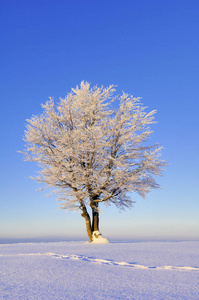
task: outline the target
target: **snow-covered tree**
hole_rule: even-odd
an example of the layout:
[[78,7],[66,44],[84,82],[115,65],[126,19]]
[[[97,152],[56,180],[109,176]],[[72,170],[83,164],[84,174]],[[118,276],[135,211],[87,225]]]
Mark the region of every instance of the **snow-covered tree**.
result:
[[[154,122],[155,111],[146,113],[139,99],[123,92],[121,96],[114,96],[115,88],[112,84],[106,88],[96,86],[92,88],[89,83],[84,81],[56,104],[51,97],[42,107],[43,113],[28,120],[24,139],[26,143],[25,160],[37,162],[41,168],[39,175],[35,179],[49,188],[53,188],[61,202],[61,208],[69,210],[81,210],[81,216],[85,218],[88,236],[91,242],[103,239],[99,231],[99,203],[107,205],[114,204],[119,208],[131,208],[134,202],[128,194],[136,192],[143,197],[152,189],[160,188],[153,175],[160,175],[165,162],[159,158],[161,147],[156,145],[148,146],[147,141],[152,132],[148,126]],[[90,217],[88,207],[90,206],[92,213],[92,218]]]

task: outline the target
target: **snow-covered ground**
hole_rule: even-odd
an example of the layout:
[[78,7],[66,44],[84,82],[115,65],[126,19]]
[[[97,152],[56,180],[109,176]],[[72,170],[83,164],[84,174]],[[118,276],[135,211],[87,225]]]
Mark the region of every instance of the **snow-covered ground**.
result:
[[33,299],[37,300],[66,299],[169,299],[199,299],[199,242],[147,242],[125,243],[93,244],[89,244],[82,242],[58,242],[56,243],[43,243],[21,244],[0,245],[0,299],[26,300]]

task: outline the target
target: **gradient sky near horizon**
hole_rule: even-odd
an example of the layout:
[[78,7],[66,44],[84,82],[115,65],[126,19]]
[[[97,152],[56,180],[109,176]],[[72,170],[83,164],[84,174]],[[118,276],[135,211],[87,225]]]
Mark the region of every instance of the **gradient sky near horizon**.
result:
[[1,1],[0,12],[0,56],[1,60],[0,77],[0,126],[1,130],[0,181],[0,240],[19,239],[86,239],[84,219],[77,213],[59,210],[54,197],[45,197],[45,193],[36,191],[40,184],[27,178],[39,169],[34,163],[24,162],[21,154],[16,152],[24,148],[23,137],[26,119],[41,112],[41,106],[49,97],[62,98],[83,80],[100,85],[116,84],[118,92],[124,91],[142,99],[143,104],[150,110],[157,109],[156,119],[158,123],[151,128],[155,130],[150,143],[158,142],[163,145],[163,157],[169,164],[163,176],[156,179],[163,189],[150,192],[145,201],[135,193],[131,196],[136,202],[133,209],[120,212],[114,207],[102,208],[100,228],[104,236],[113,239],[133,239],[190,240],[199,239],[199,119],[198,115],[199,107],[199,2],[191,0],[149,0],[145,1],[123,0],[81,0],[68,1],[53,0],[17,1]]

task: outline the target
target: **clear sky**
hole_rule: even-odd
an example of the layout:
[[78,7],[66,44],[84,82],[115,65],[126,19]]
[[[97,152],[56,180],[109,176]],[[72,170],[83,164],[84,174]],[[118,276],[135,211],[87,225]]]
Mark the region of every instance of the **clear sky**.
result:
[[45,197],[45,193],[36,191],[40,184],[27,178],[39,169],[34,163],[22,161],[22,155],[16,152],[23,149],[24,144],[22,139],[25,127],[25,120],[33,114],[41,113],[41,105],[50,97],[64,97],[71,89],[84,80],[100,85],[116,84],[118,92],[124,91],[138,97],[143,97],[142,101],[149,110],[157,109],[156,119],[158,123],[153,126],[154,133],[150,143],[158,142],[164,146],[163,157],[169,164],[163,177],[157,179],[163,189],[151,192],[145,200],[135,194],[131,195],[136,202],[134,209],[120,213],[115,207],[103,208],[100,227],[104,236],[113,239],[172,239],[176,240],[189,239],[199,239],[199,119],[198,115],[199,107],[199,2],[190,0],[148,0],[144,1],[124,0],[39,0],[31,1],[1,1],[0,16],[0,57],[1,61],[0,76],[0,102],[1,153],[0,192],[0,240],[17,239],[86,239],[86,234],[84,220],[79,213],[67,212],[58,209],[55,197]]

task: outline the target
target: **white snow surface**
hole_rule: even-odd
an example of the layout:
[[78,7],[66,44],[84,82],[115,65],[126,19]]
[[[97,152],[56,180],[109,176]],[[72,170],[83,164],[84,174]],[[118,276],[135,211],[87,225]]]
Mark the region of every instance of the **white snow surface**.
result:
[[65,299],[142,299],[199,299],[199,242],[146,242],[124,243],[91,244],[82,242],[67,242],[0,245],[0,299],[11,299],[15,300],[22,299],[49,300],[54,299],[58,300]]
[[103,237],[102,237],[101,233],[97,230],[98,231],[93,231],[93,236],[92,234],[93,239],[92,243],[102,244],[107,243],[109,243],[108,239],[107,239]]

